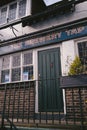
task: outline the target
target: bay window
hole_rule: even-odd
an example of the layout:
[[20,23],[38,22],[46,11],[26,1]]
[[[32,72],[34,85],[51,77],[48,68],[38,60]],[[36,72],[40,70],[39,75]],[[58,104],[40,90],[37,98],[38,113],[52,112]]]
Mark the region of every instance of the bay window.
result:
[[19,18],[23,16],[25,16],[26,12],[26,0],[22,0],[20,1],[19,2],[19,7],[18,16]]
[[5,23],[7,15],[7,7],[3,7],[2,9],[1,7],[0,19],[0,24],[3,23]]
[[27,8],[26,10],[27,6],[26,7],[27,3],[27,0],[17,0],[14,2],[10,3],[4,7],[1,7],[0,10],[0,24],[3,24],[9,22],[13,20],[15,20],[27,15],[26,12]]
[[9,7],[8,19],[9,21],[12,20],[16,19],[16,13],[17,7],[17,3],[13,3],[15,4],[11,4]]

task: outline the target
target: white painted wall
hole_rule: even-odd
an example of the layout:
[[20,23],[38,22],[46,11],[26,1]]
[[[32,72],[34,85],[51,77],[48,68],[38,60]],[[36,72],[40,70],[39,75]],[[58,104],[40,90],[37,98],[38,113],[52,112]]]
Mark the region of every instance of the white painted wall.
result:
[[[87,2],[82,2],[84,3],[78,4],[76,6],[75,12],[59,15],[45,20],[43,21],[41,21],[30,26],[22,27],[22,24],[20,24],[13,26],[14,28],[18,30],[19,31],[14,30],[15,34],[18,36],[19,36],[30,33],[38,31],[44,29],[58,25],[59,25],[69,22],[83,18],[87,17]],[[15,36],[12,31],[10,27],[5,29],[0,30],[0,35],[1,33],[0,38],[2,40],[6,40],[12,38],[16,37]],[[27,15],[30,7],[31,1],[31,0],[29,0],[27,5]]]
[[73,40],[68,40],[70,41],[66,41],[62,43],[61,54],[61,60],[62,74],[63,76],[68,74],[69,68],[69,67],[71,63],[74,59],[76,54],[75,53],[75,45]]
[[[70,64],[74,59],[76,54],[76,50],[75,52],[76,47],[74,41],[75,40],[71,40],[63,42],[62,41],[61,50],[61,64],[62,76],[64,76],[68,75],[69,68]],[[63,96],[64,110],[65,115],[66,113],[66,104],[65,95],[65,91],[63,88]]]

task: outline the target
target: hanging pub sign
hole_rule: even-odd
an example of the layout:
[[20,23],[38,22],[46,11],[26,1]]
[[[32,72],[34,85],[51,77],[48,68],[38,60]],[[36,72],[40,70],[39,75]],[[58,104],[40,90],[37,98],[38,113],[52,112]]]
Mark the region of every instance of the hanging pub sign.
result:
[[43,34],[43,35],[32,38],[26,39],[22,39],[22,40],[17,42],[16,40],[16,42],[11,44],[12,45],[8,45],[6,46],[0,47],[0,55],[8,53],[22,50],[30,48],[33,48],[45,45],[57,43],[62,42],[62,41],[71,39],[81,37],[87,35],[87,26],[80,26],[82,27],[71,28],[73,29],[68,29],[61,31],[50,32],[47,34]]

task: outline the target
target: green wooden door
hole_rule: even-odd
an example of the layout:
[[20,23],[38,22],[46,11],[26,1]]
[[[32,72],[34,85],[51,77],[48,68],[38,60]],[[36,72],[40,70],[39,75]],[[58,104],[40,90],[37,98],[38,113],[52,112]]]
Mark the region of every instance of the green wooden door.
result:
[[60,57],[60,48],[54,48],[56,49],[51,49],[43,51],[40,51],[38,54],[38,69],[39,77],[38,92],[39,96],[38,94],[39,106],[39,111],[63,111],[63,102],[62,91],[59,87],[59,78],[61,74]]

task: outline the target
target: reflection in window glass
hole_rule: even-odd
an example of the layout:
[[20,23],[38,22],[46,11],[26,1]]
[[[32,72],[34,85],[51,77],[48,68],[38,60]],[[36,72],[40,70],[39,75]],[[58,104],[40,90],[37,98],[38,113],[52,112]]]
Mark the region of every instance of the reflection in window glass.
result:
[[17,7],[17,3],[13,3],[15,4],[11,4],[9,8],[9,15],[8,16],[9,20],[13,20],[16,19],[16,13]]
[[87,41],[83,42],[78,43],[79,56],[81,60],[82,64],[87,66]]
[[2,69],[8,69],[10,65],[10,56],[4,56],[2,59]]
[[12,58],[12,67],[20,66],[21,62],[21,55],[19,54],[15,54],[17,55],[13,55]]
[[[33,66],[26,66],[26,67],[23,67],[23,80],[30,80],[30,79],[33,79]],[[25,76],[26,76],[26,77]],[[25,77],[25,78],[24,78]]]
[[24,61],[23,59],[23,65],[33,64],[32,63],[32,52],[28,52],[23,55],[24,57],[23,56]]
[[7,7],[5,7],[1,9],[1,13],[0,20],[0,24],[7,22],[6,21],[7,9]]
[[1,73],[1,81],[2,83],[7,82],[9,82],[9,70],[2,70]]
[[83,41],[83,42],[78,43],[78,50],[80,59],[82,64],[84,68],[84,73],[86,73],[87,75],[87,41]]
[[21,79],[21,68],[14,68],[16,69],[12,69],[12,81],[20,81]]
[[19,17],[25,16],[26,14],[26,0],[21,0],[19,3]]

